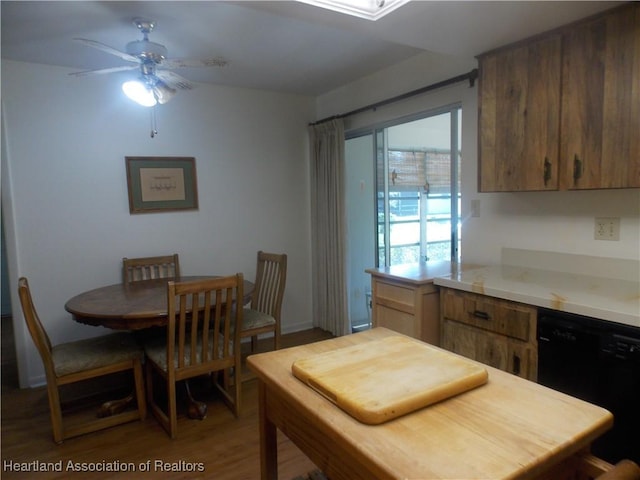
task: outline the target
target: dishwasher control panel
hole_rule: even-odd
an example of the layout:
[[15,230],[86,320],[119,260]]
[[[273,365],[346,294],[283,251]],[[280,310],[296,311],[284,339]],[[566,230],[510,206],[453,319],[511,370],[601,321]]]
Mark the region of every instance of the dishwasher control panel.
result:
[[619,359],[632,361],[640,363],[640,337],[634,337],[612,333],[602,338],[601,351],[606,354],[612,355]]

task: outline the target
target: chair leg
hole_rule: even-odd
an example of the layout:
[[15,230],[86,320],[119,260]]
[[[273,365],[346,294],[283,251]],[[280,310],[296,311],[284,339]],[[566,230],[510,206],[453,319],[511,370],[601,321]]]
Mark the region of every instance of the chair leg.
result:
[[222,388],[226,391],[228,391],[230,386],[232,382],[237,383],[237,378],[236,372],[233,372],[233,379],[232,381],[232,376],[231,369],[226,369],[222,371]]
[[234,366],[216,372],[212,372],[211,376],[213,385],[222,396],[222,399],[235,416],[238,417],[240,412],[240,401],[242,384],[242,380],[236,372],[240,372],[240,363],[239,359]]
[[240,368],[241,362],[237,360],[235,370],[236,379],[235,377],[234,387],[235,389],[234,396],[234,415],[238,418],[240,414],[241,402],[241,396],[242,382],[240,376]]
[[52,425],[53,439],[55,443],[60,444],[64,441],[64,432],[60,400],[59,387],[51,381],[47,381],[47,386],[51,421]]
[[173,379],[166,378],[167,386],[167,390],[168,396],[167,400],[168,404],[169,430],[169,434],[172,439],[175,439],[177,435],[177,410],[176,387],[176,383]]
[[146,377],[146,394],[147,404],[152,414],[165,430],[166,426],[164,420],[164,414],[162,410],[155,400],[154,395],[153,376],[154,378],[154,369],[150,361],[147,360],[145,369]]
[[145,374],[146,380],[146,395],[147,403],[152,410],[155,404],[153,396],[153,369],[149,360],[147,360],[145,365],[146,375]]
[[134,375],[134,379],[136,390],[136,397],[140,419],[143,420],[146,418],[147,410],[147,404],[145,396],[145,382],[143,372],[142,362],[138,359],[139,360],[134,360],[134,365],[133,369]]
[[[172,394],[172,385],[167,376],[165,375],[161,375],[165,382],[166,391],[168,396],[167,401],[167,412],[159,405],[155,402],[153,387],[153,378],[155,370],[151,362],[147,358],[146,369],[146,384],[148,408],[156,419],[173,440],[175,438],[177,419],[177,415],[176,413],[174,425],[172,428],[171,416]],[[173,404],[175,409],[175,384],[173,384]]]

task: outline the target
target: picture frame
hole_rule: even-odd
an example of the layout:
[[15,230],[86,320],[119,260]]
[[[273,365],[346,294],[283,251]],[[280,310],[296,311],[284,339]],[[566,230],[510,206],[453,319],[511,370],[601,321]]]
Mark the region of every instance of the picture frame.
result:
[[198,199],[195,157],[131,157],[125,157],[130,214],[161,212],[198,209]]

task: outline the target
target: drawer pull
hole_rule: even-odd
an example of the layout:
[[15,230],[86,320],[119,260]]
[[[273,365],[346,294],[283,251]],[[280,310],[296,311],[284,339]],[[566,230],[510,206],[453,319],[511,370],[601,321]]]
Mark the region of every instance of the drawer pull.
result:
[[520,375],[521,371],[521,362],[520,357],[515,354],[513,354],[513,374],[518,375]]
[[583,171],[583,163],[579,158],[577,154],[574,157],[574,171],[573,175],[574,183],[578,183],[576,182],[582,177]]
[[551,169],[552,165],[547,156],[544,159],[543,176],[544,186],[546,187],[548,183],[551,178]]
[[489,320],[490,318],[489,314],[483,311],[476,310],[473,312],[473,316],[484,320]]

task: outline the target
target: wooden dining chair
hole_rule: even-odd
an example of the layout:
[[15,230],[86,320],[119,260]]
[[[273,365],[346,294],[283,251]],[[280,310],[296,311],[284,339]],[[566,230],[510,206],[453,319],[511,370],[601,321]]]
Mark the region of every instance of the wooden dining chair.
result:
[[[146,406],[142,365],[143,351],[129,332],[121,332],[93,338],[56,345],[52,345],[35,308],[27,279],[23,277],[19,279],[19,296],[23,313],[31,336],[44,364],[53,434],[53,438],[56,443],[61,443],[66,439],[146,417]],[[132,371],[135,384],[135,396],[138,409],[79,423],[66,425],[63,420],[60,396],[60,387],[66,385],[128,370]]]
[[[216,373],[212,377],[214,385],[221,393],[224,400],[237,418],[241,403],[241,382],[232,380],[232,375],[240,370],[240,331],[236,326],[242,324],[243,309],[242,302],[235,302],[243,297],[243,275],[239,273],[231,276],[184,282],[168,282],[167,293],[168,323],[165,338],[156,337],[145,342],[147,385],[147,398],[152,413],[173,439],[177,437],[177,416],[176,383],[193,377]],[[166,411],[154,400],[153,375],[158,373],[165,381],[167,392],[167,407]]]
[[624,459],[617,463],[612,469],[605,472],[601,475],[597,477],[597,480],[640,480],[640,467],[634,462],[628,459]]
[[123,258],[123,283],[126,285],[132,282],[160,278],[171,278],[176,279],[180,277],[179,257],[178,253],[173,255],[133,258]]
[[251,353],[256,352],[258,335],[269,333],[273,333],[273,345],[275,350],[280,348],[281,327],[280,322],[282,302],[286,283],[287,263],[287,255],[270,253],[259,251],[257,255],[257,270],[254,289],[251,300],[250,306],[245,308],[241,338],[251,337]]
[[592,478],[598,480],[640,480],[640,466],[634,462],[628,459],[624,459],[613,465],[589,453],[578,454],[578,471],[587,478]]

